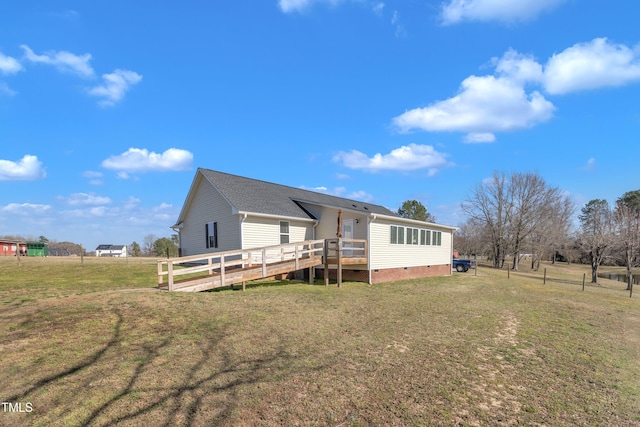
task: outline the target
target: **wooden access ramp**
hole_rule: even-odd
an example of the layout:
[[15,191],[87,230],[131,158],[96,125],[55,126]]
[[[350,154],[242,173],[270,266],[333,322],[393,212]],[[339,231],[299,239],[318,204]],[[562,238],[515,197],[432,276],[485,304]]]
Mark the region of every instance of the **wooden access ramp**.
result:
[[327,239],[325,240],[312,240],[250,249],[220,252],[199,255],[158,260],[158,288],[171,291],[196,292],[225,287],[241,283],[244,291],[246,282],[275,276],[309,268],[309,282],[313,283],[313,267],[324,265],[327,272],[329,268],[337,268],[340,273],[342,264],[366,264],[367,245],[365,240],[341,239]]

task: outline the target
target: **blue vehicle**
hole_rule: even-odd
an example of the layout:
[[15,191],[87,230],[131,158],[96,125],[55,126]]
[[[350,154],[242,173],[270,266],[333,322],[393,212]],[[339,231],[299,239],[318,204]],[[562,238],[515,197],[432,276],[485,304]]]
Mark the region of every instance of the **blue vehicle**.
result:
[[464,260],[454,257],[452,263],[452,267],[458,272],[466,272],[471,268],[475,268],[475,261],[471,260]]

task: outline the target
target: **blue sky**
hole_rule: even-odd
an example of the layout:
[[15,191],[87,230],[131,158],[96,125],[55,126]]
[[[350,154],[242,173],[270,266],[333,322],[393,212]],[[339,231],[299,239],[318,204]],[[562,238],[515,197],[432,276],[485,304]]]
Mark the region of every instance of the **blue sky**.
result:
[[0,235],[17,234],[81,243],[91,251],[100,243],[123,244],[142,241],[146,235],[169,236],[198,166],[361,200],[397,209],[405,199],[418,199],[444,224],[457,225],[464,221],[459,205],[473,187],[496,171],[537,172],[551,185],[567,191],[579,207],[595,197],[614,201],[626,191],[639,189],[640,77],[640,3],[628,0],[455,0],[431,1],[308,0],[160,1],[42,1],[4,2],[0,7]]

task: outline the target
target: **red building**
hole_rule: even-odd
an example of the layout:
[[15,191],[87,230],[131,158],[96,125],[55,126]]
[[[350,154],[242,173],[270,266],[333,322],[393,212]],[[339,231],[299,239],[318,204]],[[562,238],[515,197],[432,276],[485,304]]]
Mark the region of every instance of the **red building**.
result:
[[20,242],[4,240],[0,240],[0,256],[14,256],[17,254],[23,256],[27,256],[27,244],[24,242]]

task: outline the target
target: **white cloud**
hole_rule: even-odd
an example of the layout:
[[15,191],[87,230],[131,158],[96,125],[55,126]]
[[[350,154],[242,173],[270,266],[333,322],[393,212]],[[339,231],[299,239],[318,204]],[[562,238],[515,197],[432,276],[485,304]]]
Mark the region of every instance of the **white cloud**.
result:
[[82,174],[83,177],[90,178],[99,178],[103,177],[103,173],[98,171],[84,171]]
[[120,178],[128,178],[127,172],[162,171],[174,171],[187,170],[192,167],[193,155],[190,151],[175,148],[171,148],[161,153],[150,152],[146,149],[131,148],[122,154],[116,156],[112,156],[102,162],[102,167],[109,169],[117,170],[126,173]]
[[362,190],[352,192],[347,195],[346,198],[366,202],[372,202],[375,198],[370,194]]
[[141,200],[132,196],[131,196],[125,201],[123,206],[125,210],[130,210],[140,205],[141,204]]
[[371,202],[375,199],[373,196],[365,191],[361,190],[350,192],[349,193],[345,187],[337,187],[330,189],[325,186],[312,187],[300,186],[300,188],[334,196],[341,197],[349,199],[362,201],[367,202]]
[[443,5],[441,15],[442,21],[444,25],[458,23],[464,21],[499,21],[508,22],[528,20],[537,17],[541,12],[549,10],[564,2],[566,0],[454,0],[450,0]]
[[355,150],[348,152],[339,152],[333,159],[333,161],[342,163],[345,167],[352,169],[358,169],[373,172],[384,170],[409,171],[423,169],[428,169],[431,176],[435,174],[438,169],[452,165],[446,159],[447,155],[436,151],[432,146],[426,145],[411,144],[393,150],[387,154],[376,153],[372,158],[359,151]]
[[4,94],[9,96],[13,96],[16,95],[17,92],[13,91],[6,83],[2,82],[0,82],[0,94]]
[[492,133],[469,133],[471,134],[467,134],[464,140],[465,143],[490,143],[495,142],[495,135]]
[[152,208],[153,211],[156,212],[173,209],[173,205],[165,202],[162,202],[161,204]]
[[278,5],[282,12],[286,13],[297,12],[302,12],[309,8],[312,4],[317,3],[325,3],[336,4],[340,0],[279,0]]
[[113,202],[109,197],[98,196],[93,193],[74,193],[65,199],[68,204],[72,206],[96,206],[110,204]]
[[21,180],[34,180],[43,178],[47,175],[42,167],[42,163],[38,160],[37,156],[29,155],[25,155],[22,159],[16,162],[7,160],[0,160],[0,181]]
[[116,69],[113,73],[101,75],[104,81],[104,84],[93,88],[88,93],[92,95],[105,98],[98,103],[102,106],[112,106],[123,98],[125,93],[129,90],[130,87],[138,83],[142,80],[142,76],[133,71]]
[[381,16],[383,12],[385,4],[382,2],[376,2],[378,3],[374,3],[372,6],[373,11],[376,15]]
[[101,172],[93,171],[86,171],[82,173],[82,176],[89,179],[89,183],[92,185],[101,185],[105,183],[102,180],[103,175]]
[[491,63],[496,68],[493,75],[477,76],[473,75],[462,81],[456,96],[435,102],[425,107],[411,109],[393,119],[393,125],[401,132],[416,130],[435,132],[451,131],[468,133],[464,141],[470,143],[495,141],[495,133],[528,128],[550,120],[555,112],[555,106],[538,91],[530,87],[537,86],[552,95],[611,86],[619,86],[640,80],[640,47],[633,49],[624,45],[610,43],[604,38],[598,38],[589,42],[577,44],[550,58],[544,66],[531,55],[524,55],[510,48],[501,58],[492,58]]
[[538,83],[542,81],[544,75],[542,65],[537,62],[533,56],[521,54],[511,48],[500,58],[492,58],[492,63],[495,65],[497,74],[517,83],[521,84],[532,83]]
[[12,203],[0,208],[2,211],[10,214],[23,215],[29,210],[29,214],[41,213],[50,209],[52,207],[48,205],[38,204],[24,203],[20,204],[16,203]]
[[521,84],[508,78],[491,76],[470,76],[462,82],[458,95],[443,101],[439,101],[427,107],[410,110],[393,119],[393,123],[402,133],[414,129],[419,129],[427,131],[459,131],[488,134],[498,131],[508,131],[530,127],[536,124],[549,120],[556,108],[537,91],[527,94]]
[[548,61],[545,68],[544,82],[547,92],[554,94],[562,94],[570,92],[612,86],[620,86],[631,82],[640,80],[640,48],[632,49],[624,45],[611,43],[605,38],[596,38],[589,42],[576,44],[560,53],[552,56]]
[[0,72],[6,75],[10,74],[14,74],[18,72],[23,68],[19,61],[14,58],[5,55],[0,52]]
[[586,163],[581,169],[582,170],[590,172],[595,170],[596,166],[596,159],[592,157],[588,159]]
[[88,64],[91,59],[91,54],[78,55],[65,51],[51,51],[41,55],[36,55],[30,47],[26,45],[19,46],[25,51],[25,58],[31,62],[48,64],[53,66],[61,72],[70,73],[85,78],[90,78],[94,77],[94,69]]

